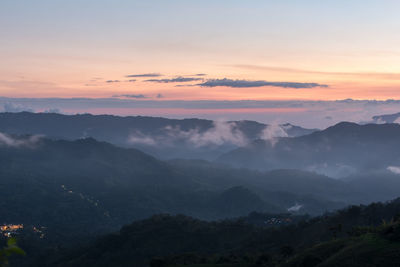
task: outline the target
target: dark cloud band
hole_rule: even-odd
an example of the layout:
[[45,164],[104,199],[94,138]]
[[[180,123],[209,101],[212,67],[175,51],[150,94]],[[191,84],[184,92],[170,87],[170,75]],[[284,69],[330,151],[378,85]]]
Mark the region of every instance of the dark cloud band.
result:
[[226,87],[239,88],[262,87],[267,86],[287,88],[293,88],[297,89],[304,88],[327,87],[328,85],[316,83],[310,83],[288,82],[270,82],[262,80],[255,81],[245,80],[236,80],[224,78],[225,79],[211,79],[197,85],[204,87],[217,87],[222,86]]
[[127,98],[142,99],[148,98],[148,97],[142,94],[124,94],[120,95],[113,95],[113,97],[117,98],[122,97]]
[[146,73],[144,74],[137,74],[127,75],[124,77],[130,78],[134,78],[149,77],[159,77],[163,76],[162,74],[158,73]]
[[150,79],[145,81],[148,82],[165,83],[172,83],[189,82],[204,80],[202,78],[184,77],[175,77],[177,78],[167,79]]

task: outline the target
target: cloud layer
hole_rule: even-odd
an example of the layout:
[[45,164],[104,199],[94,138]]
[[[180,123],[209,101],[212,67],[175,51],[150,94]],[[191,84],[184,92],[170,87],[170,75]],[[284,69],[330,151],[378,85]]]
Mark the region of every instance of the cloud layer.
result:
[[260,139],[271,141],[270,142],[273,147],[279,140],[279,138],[284,137],[288,137],[288,135],[283,126],[282,126],[278,124],[274,123],[265,127],[260,136]]
[[155,136],[146,135],[140,132],[133,132],[128,139],[128,143],[137,144],[164,146],[169,146],[176,142],[185,143],[190,146],[196,147],[196,148],[208,146],[216,146],[227,145],[244,146],[249,142],[243,133],[238,129],[235,122],[214,121],[212,127],[204,131],[197,128],[187,130],[183,130],[179,127],[173,126],[167,126],[162,130],[162,134]]
[[146,73],[144,74],[135,74],[127,75],[124,77],[131,78],[135,78],[150,77],[159,77],[163,76],[162,74],[158,73]]
[[400,174],[400,167],[396,166],[391,166],[387,167],[387,169],[388,170],[395,174]]
[[15,138],[3,133],[0,133],[0,146],[4,146],[16,148],[25,147],[31,148],[35,147],[40,140],[41,136],[36,135],[28,137],[29,138]]
[[262,80],[255,81],[245,80],[236,80],[226,78],[222,79],[211,79],[197,85],[204,87],[218,87],[220,86],[236,88],[243,88],[260,87],[269,86],[287,88],[293,88],[298,89],[303,88],[326,87],[328,87],[328,85],[316,83],[310,83],[288,82],[270,82]]
[[148,97],[142,94],[122,94],[120,95],[113,95],[113,97],[120,98],[118,97],[130,98],[139,99],[143,99],[148,98]]
[[182,76],[174,78],[168,79],[149,79],[144,81],[148,82],[165,83],[173,83],[188,82],[204,80],[202,78],[184,77],[180,77]]
[[3,104],[3,110],[4,112],[8,112],[13,113],[26,111],[29,112],[34,112],[34,110],[32,108],[26,107],[20,104],[16,104],[8,102],[7,102]]
[[197,147],[213,146],[229,145],[242,146],[246,145],[248,141],[243,133],[237,129],[236,123],[232,122],[214,121],[212,127],[206,131],[202,131],[196,128],[187,130],[182,130],[180,127],[168,126],[162,130],[163,134],[156,136],[152,136],[146,135],[140,132],[133,132],[128,139],[128,143],[137,144],[164,146],[169,146],[176,142],[183,142],[190,146]]
[[[168,146],[172,145],[176,142],[183,143],[190,146],[198,148],[201,147],[231,145],[241,147],[245,146],[252,141],[240,130],[238,124],[235,122],[219,121],[213,121],[213,126],[206,130],[201,130],[197,128],[193,128],[188,130],[183,130],[179,127],[175,126],[167,126],[161,130],[161,134],[153,136],[143,134],[142,132],[136,131],[129,136],[128,141],[133,144],[138,144],[154,146]],[[272,145],[275,145],[281,137],[287,137],[288,135],[283,126],[276,124],[268,125],[260,133],[258,137],[260,139],[270,141]]]

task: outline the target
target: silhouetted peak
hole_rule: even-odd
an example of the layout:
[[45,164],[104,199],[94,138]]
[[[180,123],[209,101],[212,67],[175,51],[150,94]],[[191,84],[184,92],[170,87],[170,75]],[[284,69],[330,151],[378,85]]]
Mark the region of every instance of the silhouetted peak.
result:
[[353,129],[360,127],[360,125],[356,123],[343,121],[344,122],[340,122],[335,125],[328,128],[324,131],[342,130],[346,130]]

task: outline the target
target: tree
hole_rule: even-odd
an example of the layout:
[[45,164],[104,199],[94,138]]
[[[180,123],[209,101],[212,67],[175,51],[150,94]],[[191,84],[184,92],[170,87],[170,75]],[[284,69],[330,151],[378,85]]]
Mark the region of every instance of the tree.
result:
[[7,246],[0,250],[0,267],[4,267],[9,265],[9,261],[8,260],[10,256],[15,255],[25,255],[25,253],[22,249],[17,246],[16,239],[14,238],[9,238],[7,241]]
[[287,258],[293,255],[294,253],[294,248],[288,245],[284,246],[283,245],[280,249],[280,253],[283,257]]

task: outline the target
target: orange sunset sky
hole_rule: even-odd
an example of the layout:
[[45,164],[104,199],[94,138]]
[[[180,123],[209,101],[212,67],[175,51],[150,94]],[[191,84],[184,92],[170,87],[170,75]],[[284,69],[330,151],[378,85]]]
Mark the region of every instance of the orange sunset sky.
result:
[[[314,0],[250,1],[223,0],[188,1],[180,0],[162,1],[86,0],[56,1],[46,0],[30,1],[1,0],[0,5],[0,97],[17,99],[28,98],[114,98],[141,101],[205,100],[224,101],[255,100],[273,101],[280,100],[317,100],[364,99],[375,100],[400,99],[400,2],[393,0],[352,0],[318,1]],[[141,114],[151,115],[164,113],[153,110],[154,106],[141,106]],[[279,112],[271,107],[258,107],[252,113]],[[206,110],[202,113],[222,113],[219,108]],[[231,108],[230,113],[247,112],[238,108]],[[289,107],[281,107],[282,112],[294,111]],[[107,113],[107,107],[97,107]],[[175,112],[186,113],[177,107]],[[187,115],[196,114],[193,109]]]
[[[206,99],[227,100],[250,99],[320,99],[329,100],[349,98],[358,99],[384,99],[400,97],[400,20],[398,16],[400,5],[398,1],[292,1],[50,1],[14,1],[6,0],[0,2],[0,30],[1,34],[0,53],[0,92],[3,97],[110,97],[114,95],[141,94],[150,99],[161,93],[164,99]],[[165,83],[145,82],[146,77],[136,78],[136,82],[126,82],[128,75],[158,73],[163,80],[203,73],[203,79],[223,79],[278,82],[320,83],[329,86],[301,89],[269,86],[232,88],[224,86],[212,87],[193,86],[201,82]]]

